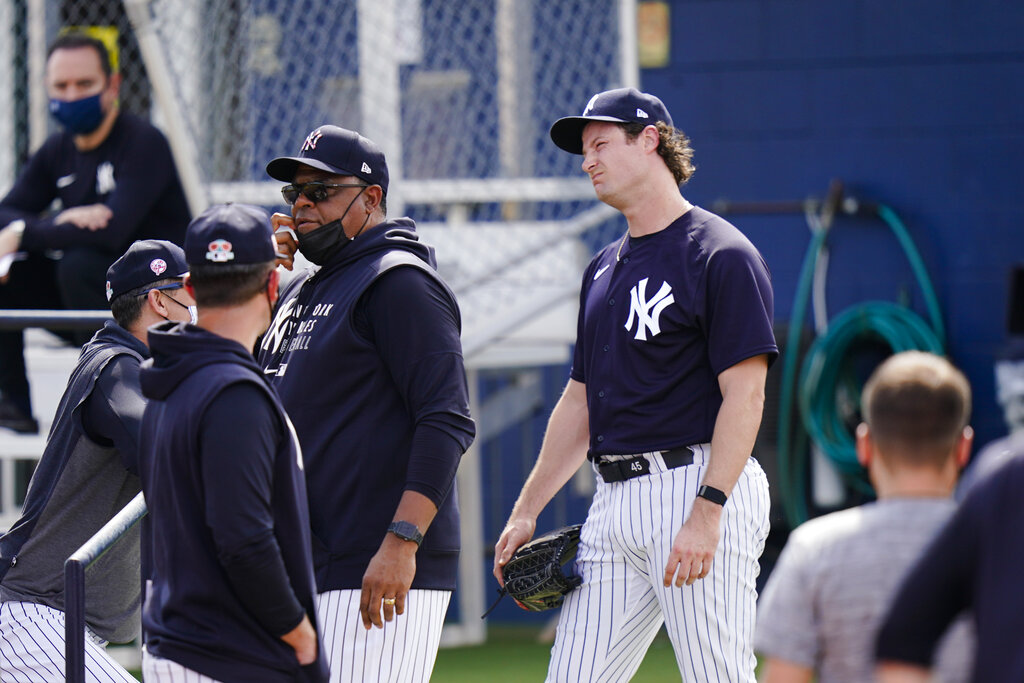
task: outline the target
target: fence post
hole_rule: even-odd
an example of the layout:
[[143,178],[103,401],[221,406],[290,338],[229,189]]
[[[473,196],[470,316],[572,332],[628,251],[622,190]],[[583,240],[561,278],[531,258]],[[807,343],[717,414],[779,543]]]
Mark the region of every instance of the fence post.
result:
[[104,555],[120,538],[138,523],[147,512],[143,493],[140,492],[70,557],[65,561],[65,667],[67,683],[85,683],[85,570]]

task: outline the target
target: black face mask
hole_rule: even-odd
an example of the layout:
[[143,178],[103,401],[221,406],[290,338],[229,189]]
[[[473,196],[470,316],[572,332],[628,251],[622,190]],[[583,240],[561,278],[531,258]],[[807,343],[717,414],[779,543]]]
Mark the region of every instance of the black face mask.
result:
[[355,202],[365,189],[364,187],[350,203],[342,217],[323,225],[308,233],[297,235],[298,249],[313,264],[322,266],[330,260],[361,233],[366,223],[369,219],[369,213],[357,233],[351,239],[346,235],[342,226],[342,221]]

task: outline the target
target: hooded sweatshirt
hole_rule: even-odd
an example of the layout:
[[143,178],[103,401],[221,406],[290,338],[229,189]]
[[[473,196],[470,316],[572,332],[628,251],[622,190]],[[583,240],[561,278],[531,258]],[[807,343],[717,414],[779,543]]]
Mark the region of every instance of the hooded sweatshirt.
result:
[[295,424],[306,461],[317,590],[359,589],[370,560],[379,549],[404,491],[414,490],[430,498],[439,509],[417,553],[413,589],[454,590],[459,547],[458,507],[453,483],[459,460],[476,433],[468,409],[468,394],[459,336],[461,321],[454,295],[437,275],[433,249],[420,241],[411,219],[398,219],[375,226],[342,248],[325,265],[293,280],[280,297],[274,319],[261,344],[259,360]]
[[151,328],[149,337],[152,360],[143,364],[140,377],[144,395],[151,399],[143,418],[140,473],[150,515],[153,559],[152,586],[142,614],[148,652],[218,680],[272,681],[327,680],[324,659],[300,670],[293,649],[279,639],[307,615],[315,626],[314,593],[306,496],[301,454],[287,417],[250,353],[239,344],[192,325],[167,323]]

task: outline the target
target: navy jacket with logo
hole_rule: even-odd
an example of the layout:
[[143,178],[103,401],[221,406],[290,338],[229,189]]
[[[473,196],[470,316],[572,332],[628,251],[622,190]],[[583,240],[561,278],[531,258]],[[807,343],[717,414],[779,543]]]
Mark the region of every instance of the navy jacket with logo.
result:
[[[51,135],[30,159],[15,184],[0,203],[0,225],[21,217],[27,222],[20,249],[36,252],[52,249],[71,250],[85,248],[107,251],[116,259],[136,239],[165,239],[181,245],[189,218],[189,211],[168,142],[161,132],[146,121],[124,111],[118,116],[107,138],[95,149],[83,152],[75,147],[72,133],[63,129]],[[103,230],[83,230],[70,223],[56,224],[53,216],[43,215],[56,198],[66,208],[101,203],[110,207],[113,217]]]
[[476,432],[468,410],[468,393],[459,337],[461,321],[454,296],[438,276],[432,248],[420,242],[411,219],[398,219],[373,227],[345,246],[323,268],[312,268],[305,278],[297,277],[281,295],[275,318],[262,343],[259,359],[294,423],[305,457],[318,591],[359,589],[368,563],[380,547],[404,490],[414,490],[430,498],[439,509],[416,556],[417,569],[411,588],[454,590],[459,547],[459,521],[454,479],[459,460]]
[[148,652],[222,681],[326,681],[325,658],[300,670],[293,649],[279,639],[307,615],[315,628],[314,584],[302,459],[287,416],[250,353],[237,343],[192,325],[163,323],[148,332],[152,359],[143,364],[140,378],[143,391],[150,400],[143,417],[140,473],[150,515],[153,559],[152,585],[142,614]]

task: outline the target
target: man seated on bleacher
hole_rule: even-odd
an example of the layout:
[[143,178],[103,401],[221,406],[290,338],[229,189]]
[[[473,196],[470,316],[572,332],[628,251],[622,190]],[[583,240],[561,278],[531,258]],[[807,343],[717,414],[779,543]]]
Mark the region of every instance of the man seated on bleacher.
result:
[[[0,262],[17,254],[21,260],[0,266],[0,309],[105,309],[102,293],[103,276],[108,266],[133,242],[140,239],[165,239],[181,245],[190,214],[166,137],[149,122],[118,109],[120,75],[113,68],[105,44],[85,34],[72,32],[59,36],[49,48],[46,70],[46,84],[51,112],[63,129],[51,135],[27,162],[16,182],[0,203]],[[38,433],[38,423],[33,415],[23,351],[23,330],[0,330],[0,426],[22,433]],[[91,332],[63,335],[80,345],[89,339]],[[54,202],[59,201],[59,211],[50,212]]]
[[[64,561],[141,491],[137,462],[140,428],[145,402],[139,383],[139,365],[148,356],[147,327],[165,320],[192,321],[195,302],[182,287],[188,268],[182,248],[165,240],[136,241],[106,272],[106,295],[115,321],[108,321],[84,347],[59,405],[43,453],[30,483],[21,517],[0,540],[0,680],[43,682],[63,680],[65,668]],[[86,668],[93,680],[136,682],[104,649],[106,642],[129,642],[139,634],[141,582],[138,527],[113,546],[86,574]]]

